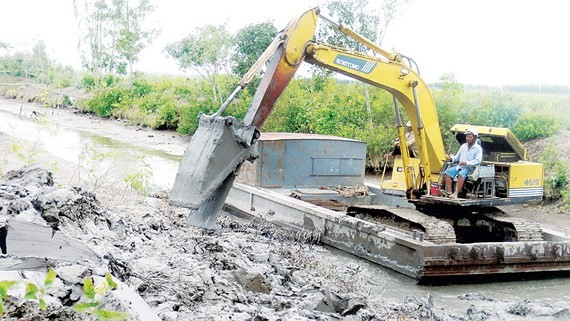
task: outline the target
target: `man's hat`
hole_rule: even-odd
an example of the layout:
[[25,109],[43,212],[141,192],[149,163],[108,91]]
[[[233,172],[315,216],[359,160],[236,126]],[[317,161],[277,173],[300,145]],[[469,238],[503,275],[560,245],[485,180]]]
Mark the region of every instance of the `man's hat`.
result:
[[467,129],[464,134],[467,135],[472,134],[470,135],[478,136],[478,132],[477,129],[473,128],[469,128],[471,129]]
[[407,127],[411,127],[412,126],[411,121],[408,121],[406,124]]

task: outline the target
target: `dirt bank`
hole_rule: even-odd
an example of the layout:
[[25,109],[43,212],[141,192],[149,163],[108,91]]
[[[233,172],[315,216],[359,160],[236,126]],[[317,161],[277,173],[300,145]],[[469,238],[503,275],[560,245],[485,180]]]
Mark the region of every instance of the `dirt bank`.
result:
[[181,135],[174,131],[158,131],[129,124],[127,120],[120,120],[106,119],[90,114],[81,113],[75,109],[65,108],[58,109],[50,107],[45,107],[40,104],[32,103],[23,103],[19,100],[0,98],[0,110],[5,111],[28,118],[35,118],[45,116],[50,122],[66,128],[95,133],[100,136],[106,137],[133,145],[162,150],[169,153],[177,155],[182,155],[190,139],[188,135]]
[[[310,319],[331,320],[342,318],[357,320],[369,320],[395,318],[405,315],[411,320],[431,316],[444,320],[454,317],[419,298],[412,298],[402,306],[384,302],[371,305],[366,294],[356,291],[358,282],[352,280],[359,272],[359,266],[334,266],[335,273],[326,270],[332,267],[319,263],[328,252],[298,235],[260,222],[240,222],[227,217],[221,220],[221,231],[207,232],[186,226],[184,210],[169,207],[165,199],[128,195],[128,205],[116,210],[104,207],[94,195],[75,187],[57,187],[46,170],[33,166],[9,172],[0,181],[0,202],[1,214],[10,230],[9,235],[20,232],[14,222],[28,221],[47,224],[56,235],[63,235],[86,245],[102,260],[90,260],[90,265],[83,260],[81,265],[73,264],[79,259],[65,251],[59,257],[54,249],[34,255],[50,257],[49,263],[58,274],[58,285],[46,292],[47,311],[41,313],[35,301],[16,297],[10,289],[5,317],[12,320],[30,318],[66,320],[90,320],[88,315],[76,313],[72,309],[85,295],[73,295],[74,289],[81,286],[82,277],[101,275],[108,271],[141,296],[162,320],[306,320]],[[1,260],[22,259],[9,236],[6,254]],[[125,312],[121,304],[114,304],[111,310]],[[134,320],[151,320],[141,315]],[[75,271],[70,278],[70,268]]]
[[[91,316],[73,311],[74,304],[89,301],[80,289],[85,277],[101,280],[106,273],[111,273],[124,287],[109,291],[98,307],[115,312],[128,312],[132,320],[154,320],[154,314],[163,320],[464,320],[515,320],[530,317],[536,320],[564,319],[570,317],[568,308],[532,301],[506,301],[476,293],[461,294],[456,299],[468,302],[470,307],[461,315],[446,309],[445,303],[429,295],[425,297],[407,296],[404,302],[397,302],[367,291],[370,283],[383,283],[372,275],[361,262],[352,260],[348,263],[330,260],[332,253],[298,234],[260,222],[242,222],[226,216],[220,220],[221,229],[214,233],[185,226],[185,211],[170,207],[165,199],[129,195],[122,206],[112,209],[101,204],[93,194],[76,188],[54,186],[50,173],[38,167],[26,167],[7,173],[0,181],[0,213],[14,230],[11,219],[46,223],[55,233],[83,243],[100,259],[87,261],[58,257],[57,253],[43,252],[49,259],[40,263],[52,266],[58,276],[42,297],[48,306],[45,311],[40,311],[36,301],[17,296],[11,288],[7,293],[5,320],[92,320]],[[42,283],[45,277],[35,277],[28,267],[16,269],[24,272],[26,282]],[[22,259],[13,251],[9,236],[6,255],[0,261]],[[0,272],[3,281],[13,281],[16,276]],[[144,303],[132,308],[138,297],[143,297]]]

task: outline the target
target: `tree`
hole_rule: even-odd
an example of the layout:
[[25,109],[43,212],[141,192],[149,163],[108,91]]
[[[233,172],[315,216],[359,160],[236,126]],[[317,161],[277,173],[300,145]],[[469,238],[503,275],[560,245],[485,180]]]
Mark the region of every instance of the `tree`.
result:
[[[342,23],[368,39],[375,41],[381,46],[389,26],[397,17],[400,10],[403,5],[407,4],[411,0],[386,0],[371,3],[367,0],[335,0],[327,2],[326,6],[332,18]],[[319,29],[319,38],[323,39],[328,43],[337,46],[351,49],[357,51],[364,52],[368,49],[365,46],[334,30],[332,26],[328,25],[328,27]],[[380,10],[376,9],[379,3]]]
[[466,120],[461,118],[460,111],[466,108],[463,88],[453,73],[448,73],[440,76],[440,82],[441,90],[433,91],[433,95],[437,106],[437,111],[440,128],[443,140],[449,151],[459,147],[454,136],[449,129],[456,123],[465,122]]
[[3,56],[0,60],[0,71],[8,73],[14,76],[29,78],[27,77],[35,78],[42,83],[49,83],[48,75],[50,68],[53,67],[54,63],[47,55],[45,43],[40,39],[34,46],[31,52],[18,51],[11,55]]
[[[343,24],[348,26],[355,31],[368,39],[376,39],[379,22],[380,18],[375,9],[370,6],[368,0],[356,0],[344,1],[337,0],[328,2],[326,6],[334,20],[334,17]],[[346,48],[361,52],[366,52],[367,48],[362,44],[357,42],[334,29],[330,24],[325,28],[319,30],[319,36],[324,38],[327,43],[340,47]],[[372,125],[370,99],[369,90],[367,85],[363,84],[365,92],[367,110],[369,117],[371,127]],[[324,75],[331,75],[325,71]]]
[[[326,6],[332,18],[349,27],[361,35],[367,38],[373,40],[377,39],[377,33],[380,19],[376,9],[370,5],[368,0],[348,0],[350,1],[335,0],[327,3]],[[328,43],[339,47],[348,48],[357,51],[364,52],[367,50],[365,46],[338,32],[328,23],[327,27],[319,29],[319,38],[323,39]]]
[[229,67],[229,61],[230,53],[233,43],[233,37],[226,29],[224,25],[219,26],[209,25],[200,28],[194,33],[188,35],[178,42],[168,44],[165,49],[166,53],[173,58],[177,60],[179,67],[183,70],[191,69],[195,71],[212,86],[213,95],[214,101],[222,101],[219,80],[219,74],[222,69]]
[[108,38],[109,32],[109,17],[111,12],[108,6],[104,0],[73,0],[74,13],[77,21],[80,37],[78,47],[83,66],[94,74],[96,87],[99,83],[99,79],[104,68],[111,69],[115,67],[115,60],[113,57],[113,49]]
[[270,44],[277,34],[277,30],[273,24],[270,21],[256,24],[251,24],[239,30],[236,35],[235,40],[236,47],[232,59],[232,72],[240,78],[243,77],[258,58]]
[[132,7],[128,0],[112,0],[112,9],[111,19],[113,23],[112,35],[114,47],[116,48],[119,57],[124,59],[128,62],[129,68],[129,74],[132,78],[132,64],[137,61],[139,53],[154,39],[159,32],[155,29],[143,29],[143,23],[147,15],[155,9],[148,0],[139,0],[137,6]]
[[[138,53],[153,39],[157,32],[152,29],[147,30],[142,27],[145,17],[155,9],[148,0],[73,0],[74,12],[80,32],[79,49],[82,61],[84,67],[93,72],[97,81],[103,72],[109,73],[116,72],[122,74],[126,73],[126,66],[129,65],[129,70],[132,75],[132,64],[137,61]],[[136,1],[137,6],[133,6],[129,1]]]
[[34,46],[32,50],[32,67],[36,77],[42,82],[47,82],[47,78],[48,68],[51,64],[50,60],[47,55],[46,46],[43,40],[39,40]]
[[377,41],[378,45],[382,45],[384,39],[388,29],[389,25],[397,18],[399,11],[403,5],[408,4],[410,0],[385,0],[381,2],[381,17],[380,22],[378,26]]
[[1,71],[16,77],[27,77],[30,73],[31,61],[29,53],[21,52],[16,52],[13,54],[0,57],[0,69]]

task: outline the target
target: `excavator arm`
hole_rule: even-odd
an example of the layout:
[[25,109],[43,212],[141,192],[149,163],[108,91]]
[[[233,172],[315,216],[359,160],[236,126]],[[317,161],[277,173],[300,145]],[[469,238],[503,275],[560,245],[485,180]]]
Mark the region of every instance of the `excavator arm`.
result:
[[[373,56],[363,53],[319,43],[313,41],[319,15],[318,8],[313,8],[288,24],[281,36],[286,39],[275,53],[257,91],[252,104],[245,118],[245,123],[260,128],[270,113],[276,101],[303,61],[326,68],[388,91],[395,97],[395,104],[400,103],[411,121],[419,151],[423,173],[412,174],[408,163],[409,155],[403,154],[404,166],[407,172],[406,179],[408,190],[421,188],[421,182],[432,182],[431,175],[439,173],[445,154],[435,104],[426,84],[414,70],[401,62],[403,57],[396,53],[387,52],[370,41],[346,27],[334,23],[325,17],[326,21],[336,26],[339,31],[368,47],[381,56]],[[398,129],[401,146],[406,146],[403,127],[398,116]],[[413,178],[423,176],[421,181]],[[408,148],[400,148],[406,153]]]
[[[306,57],[307,62],[327,68],[390,92],[402,106],[412,123],[416,138],[423,167],[428,169],[425,174],[429,182],[431,173],[439,173],[445,154],[435,104],[426,84],[413,70],[400,63],[382,60],[377,58],[324,45],[312,44],[307,47],[308,53]],[[400,123],[400,139],[403,147],[405,142],[403,127]]]

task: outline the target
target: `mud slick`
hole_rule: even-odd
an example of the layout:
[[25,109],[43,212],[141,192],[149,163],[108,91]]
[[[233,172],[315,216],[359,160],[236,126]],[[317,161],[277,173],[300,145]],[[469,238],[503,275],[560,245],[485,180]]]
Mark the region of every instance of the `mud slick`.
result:
[[325,263],[328,250],[316,244],[319,239],[277,228],[262,222],[246,222],[226,215],[218,220],[219,228],[215,233],[185,226],[187,210],[170,207],[165,197],[145,197],[113,191],[105,191],[116,198],[124,198],[119,209],[112,210],[102,205],[95,195],[78,187],[57,186],[51,173],[40,167],[31,166],[8,172],[0,181],[0,217],[3,255],[0,259],[0,281],[24,279],[42,285],[49,265],[56,271],[58,277],[45,293],[46,311],[41,311],[36,300],[24,299],[24,289],[10,289],[4,303],[5,313],[1,318],[8,320],[95,320],[94,316],[75,312],[71,307],[78,302],[86,302],[82,281],[90,276],[97,285],[110,271],[119,287],[108,292],[98,308],[129,313],[132,320],[479,320],[509,320],[522,316],[538,319],[544,318],[570,319],[570,311],[530,301],[514,302],[493,302],[496,309],[492,311],[476,303],[496,300],[476,293],[462,295],[457,299],[473,301],[472,305],[461,315],[454,314],[442,306],[430,294],[425,298],[409,297],[403,302],[390,302],[362,290],[365,283],[383,281],[366,279],[361,266],[355,264]]

